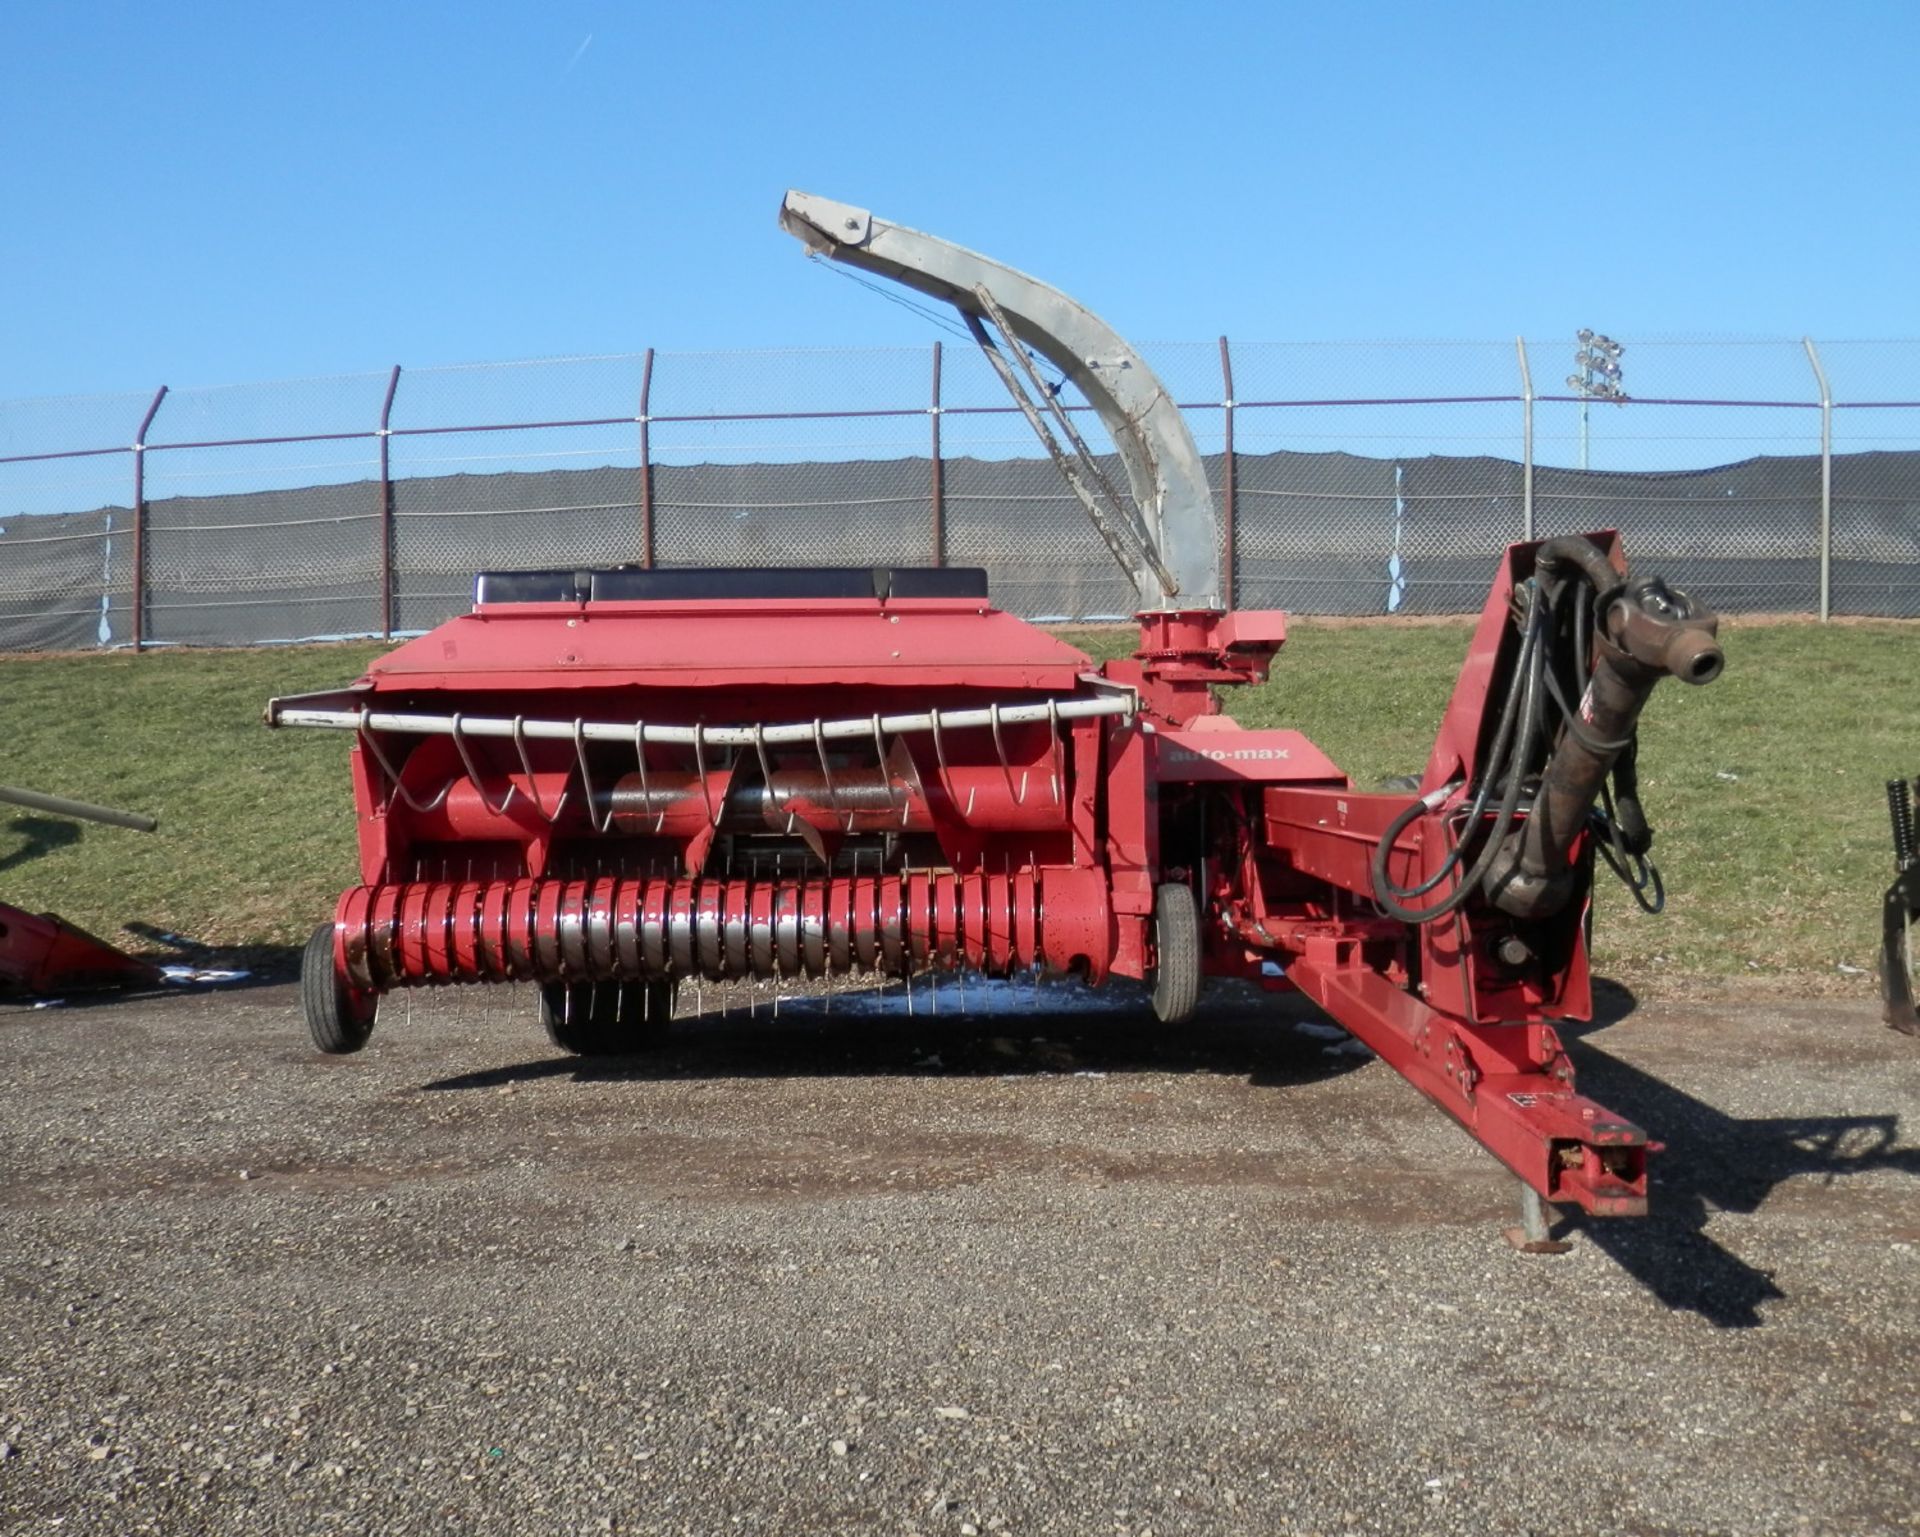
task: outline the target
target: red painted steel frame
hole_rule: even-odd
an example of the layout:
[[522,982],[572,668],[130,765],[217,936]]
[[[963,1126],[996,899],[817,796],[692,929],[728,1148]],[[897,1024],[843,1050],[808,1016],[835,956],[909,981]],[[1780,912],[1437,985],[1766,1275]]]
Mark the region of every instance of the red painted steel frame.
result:
[[[1546,924],[1523,925],[1472,902],[1447,918],[1411,926],[1373,915],[1371,861],[1381,839],[1414,796],[1275,784],[1260,796],[1261,853],[1315,884],[1330,910],[1276,911],[1260,903],[1257,883],[1235,896],[1237,930],[1273,947],[1291,984],[1307,994],[1456,1120],[1543,1197],[1603,1216],[1638,1215],[1646,1209],[1646,1133],[1574,1092],[1573,1071],[1551,1022],[1591,1017],[1591,995],[1581,902]],[[1489,701],[1501,697],[1518,649],[1510,608],[1514,585],[1532,572],[1533,545],[1508,550],[1481,616],[1419,788],[1436,803],[1400,832],[1388,860],[1388,872],[1405,885],[1436,873],[1456,837],[1454,819],[1479,771],[1491,728]],[[1498,942],[1511,937],[1561,957],[1548,969],[1502,966]],[[1617,568],[1623,565],[1615,535],[1593,536]]]
[[1549,1201],[1576,1205],[1595,1216],[1638,1216],[1647,1208],[1646,1158],[1650,1149],[1645,1132],[1572,1090],[1573,1074],[1556,1034],[1547,1024],[1474,1026],[1438,1013],[1370,967],[1302,958],[1289,967],[1291,981],[1456,1120],[1520,1178]]

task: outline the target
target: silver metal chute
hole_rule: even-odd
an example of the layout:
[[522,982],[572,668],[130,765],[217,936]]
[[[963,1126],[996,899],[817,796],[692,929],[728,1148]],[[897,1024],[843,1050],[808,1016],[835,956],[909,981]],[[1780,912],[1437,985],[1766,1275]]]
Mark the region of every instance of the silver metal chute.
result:
[[[1218,533],[1214,505],[1197,447],[1175,402],[1147,364],[1111,327],[1063,292],[989,258],[931,235],[886,223],[864,209],[790,190],[781,206],[780,225],[815,252],[953,304],[985,347],[982,317],[1046,358],[1080,390],[1111,436],[1128,478],[1138,520],[1126,508],[1118,521],[1105,518],[1002,358],[989,356],[1150,608],[1213,611],[1221,608]],[[1077,436],[1057,409],[1054,416],[1071,440]]]

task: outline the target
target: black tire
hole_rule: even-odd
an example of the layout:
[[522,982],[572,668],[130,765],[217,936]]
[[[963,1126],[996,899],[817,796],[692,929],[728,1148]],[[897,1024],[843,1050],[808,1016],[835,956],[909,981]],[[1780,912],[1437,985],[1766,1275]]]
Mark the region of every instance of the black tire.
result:
[[672,980],[661,979],[642,983],[547,983],[540,986],[539,1016],[550,1042],[560,1049],[581,1056],[617,1055],[639,1051],[663,1034],[672,1016],[676,989]]
[[1154,907],[1156,965],[1153,977],[1152,1005],[1157,1018],[1165,1024],[1181,1024],[1193,1017],[1203,985],[1200,924],[1197,906],[1191,888],[1179,883],[1163,883],[1156,888]]
[[357,1052],[367,1044],[375,1025],[377,998],[355,998],[336,970],[334,956],[334,926],[330,921],[316,929],[304,950],[301,967],[301,998],[304,1015],[315,1045],[321,1052],[336,1055]]

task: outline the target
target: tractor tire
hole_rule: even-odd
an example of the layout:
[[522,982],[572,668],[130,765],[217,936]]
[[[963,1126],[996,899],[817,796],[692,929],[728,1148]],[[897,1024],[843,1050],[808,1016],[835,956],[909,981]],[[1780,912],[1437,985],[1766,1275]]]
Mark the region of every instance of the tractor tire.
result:
[[652,1044],[665,1030],[672,1016],[676,989],[674,982],[664,979],[641,983],[547,983],[540,986],[539,1016],[551,1044],[576,1056],[605,1056],[632,1053]]
[[1193,1017],[1202,989],[1203,979],[1199,914],[1192,890],[1184,884],[1164,883],[1156,887],[1154,905],[1155,944],[1157,957],[1153,978],[1152,1003],[1157,1019],[1166,1024],[1181,1024]]
[[336,971],[334,953],[335,924],[328,922],[316,929],[304,950],[301,967],[301,997],[303,1012],[315,1045],[321,1052],[332,1055],[349,1054],[363,1049],[373,1032],[377,1010],[376,997],[355,998]]

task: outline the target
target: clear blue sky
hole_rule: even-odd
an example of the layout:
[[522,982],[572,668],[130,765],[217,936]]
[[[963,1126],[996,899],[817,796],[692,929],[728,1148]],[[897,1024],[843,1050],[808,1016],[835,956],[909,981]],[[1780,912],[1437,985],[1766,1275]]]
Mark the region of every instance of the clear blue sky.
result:
[[1148,4],[1144,0],[964,5],[547,3],[92,4],[15,0],[0,8],[0,398],[206,384],[469,360],[636,350],[924,343],[927,323],[807,264],[773,220],[781,190],[798,185],[970,244],[1069,288],[1133,338],[1555,337],[1590,323],[1620,335],[1910,336],[1920,331],[1920,173],[1914,79],[1920,8],[1909,4]]

